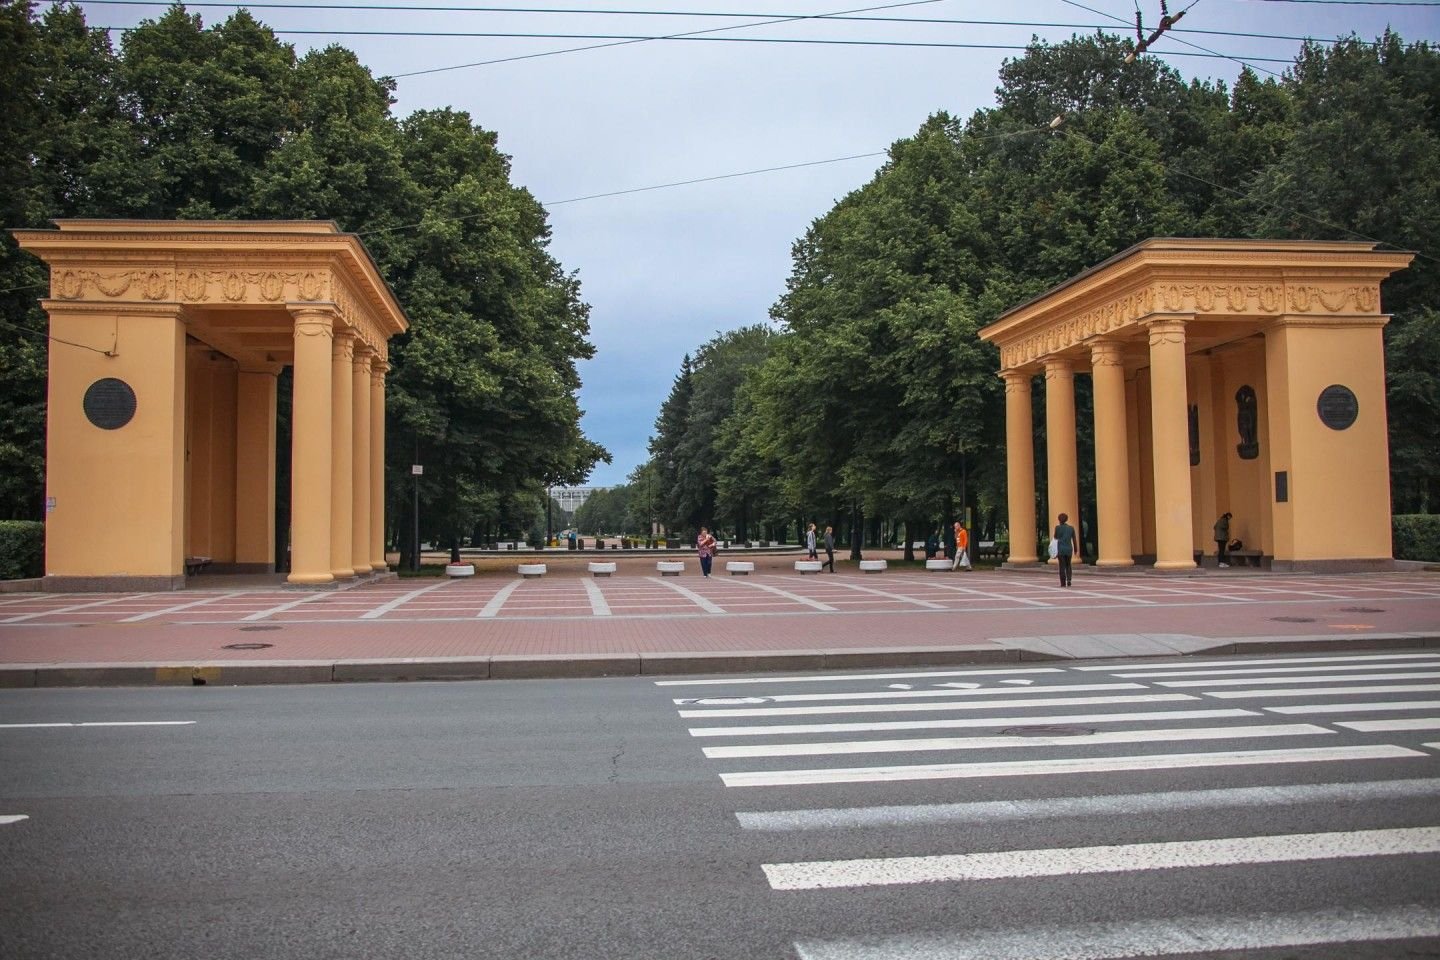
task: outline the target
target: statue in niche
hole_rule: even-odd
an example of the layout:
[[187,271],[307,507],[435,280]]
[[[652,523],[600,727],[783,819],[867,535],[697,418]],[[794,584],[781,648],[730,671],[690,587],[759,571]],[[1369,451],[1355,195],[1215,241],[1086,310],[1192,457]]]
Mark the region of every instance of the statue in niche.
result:
[[1237,425],[1240,441],[1237,445],[1237,453],[1241,459],[1250,460],[1257,459],[1259,454],[1258,431],[1258,401],[1256,393],[1250,385],[1244,385],[1237,392],[1235,396],[1237,408]]
[[1189,454],[1191,466],[1198,466],[1200,462],[1200,439],[1199,410],[1198,405],[1190,404],[1188,410]]

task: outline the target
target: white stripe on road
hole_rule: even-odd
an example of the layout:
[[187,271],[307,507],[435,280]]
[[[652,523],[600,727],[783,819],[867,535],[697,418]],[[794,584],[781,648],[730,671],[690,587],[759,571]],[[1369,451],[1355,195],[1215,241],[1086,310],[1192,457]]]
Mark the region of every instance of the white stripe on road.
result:
[[[744,586],[770,593],[786,599],[821,611],[834,612],[838,609],[825,603],[746,578],[736,586]],[[717,610],[713,612],[724,612]]]
[[1102,846],[1004,851],[985,853],[761,864],[773,890],[806,890],[972,880],[1066,876],[1151,870],[1440,853],[1440,826],[1322,833],[1125,844]]
[[1045,724],[1063,724],[1195,719],[1261,716],[1257,711],[1233,708],[1201,710],[1159,711],[1051,716],[990,717],[934,720],[772,725],[766,726],[730,726],[690,728],[690,735],[697,737],[756,736],[936,729],[947,729]]
[[842,741],[726,746],[703,748],[703,754],[710,759],[836,755],[851,754],[993,749],[1021,749],[1029,747],[1086,747],[1105,744],[1200,740],[1241,739],[1317,735],[1333,735],[1336,731],[1310,724],[1276,724],[1226,727],[1157,729],[1106,732],[1087,735],[1054,737],[1005,735],[981,737],[923,738],[892,740]]
[[129,623],[140,622],[160,616],[193,608],[214,602],[218,600],[228,600],[243,594],[237,591],[233,591],[228,593],[212,595],[201,599],[135,615],[118,621],[122,623]]
[[1440,666],[1432,662],[1414,664],[1398,663],[1358,664],[1341,667],[1332,666],[1260,667],[1232,669],[1178,671],[1174,670],[1115,673],[1115,677],[1136,679],[1145,678],[1168,678],[1263,674],[1269,673],[1280,674],[1315,673],[1332,672],[1338,670],[1379,670],[1407,668],[1423,668]]
[[916,935],[858,940],[799,941],[794,944],[799,960],[1121,960],[1141,957],[1192,956],[1317,945],[1432,938],[1440,935],[1440,920],[1432,904],[1368,910],[1341,909],[1303,913],[1226,916],[1182,916],[1142,922],[1101,923],[1002,930],[972,930],[950,935]]
[[1309,803],[1363,803],[1440,796],[1440,779],[1408,779],[1376,782],[1313,784],[1200,790],[940,804],[881,806],[735,813],[742,829],[769,832],[915,826],[934,824],[990,823],[997,821],[1097,816],[1108,817],[1230,807],[1258,807],[1283,809],[1291,805]]
[[[1167,664],[1165,669],[1200,668],[1232,665],[1237,666],[1278,665],[1301,663],[1344,663],[1381,660],[1433,659],[1440,658],[1440,654],[1418,653],[1395,653],[1346,656],[1314,657],[1290,657],[1270,659],[1208,659],[1191,662]],[[1115,664],[1100,666],[1077,666],[1070,668],[1079,671],[1113,671],[1118,668]]]
[[[995,600],[1032,606],[1049,608],[1053,605],[1047,602],[1026,597],[986,591],[949,583],[938,582],[931,580],[908,579],[899,582],[905,585],[943,590]],[[1032,585],[1027,583],[1022,585],[1028,587]]]
[[601,590],[592,578],[582,580],[591,605],[592,613],[596,616],[611,616],[611,610]]
[[448,586],[451,581],[443,579],[441,582],[422,588],[410,591],[391,600],[360,615],[359,619],[371,620],[380,618],[386,613],[419,596]]
[[522,585],[524,579],[516,579],[503,587],[491,598],[477,615],[477,618],[493,618],[497,616],[509,596]]
[[659,577],[647,577],[646,579],[677,592],[710,614],[724,614],[725,610],[704,597],[682,586],[667,579]]
[[120,727],[193,725],[197,721],[116,721],[112,722],[46,722],[24,723],[0,723],[0,729],[18,729],[68,727]]
[[0,815],[0,825],[7,825],[28,819],[29,819],[28,815]]
[[155,596],[154,592],[141,594],[113,596],[102,600],[74,604],[61,607],[12,616],[0,621],[4,624],[13,624],[44,616],[50,616],[119,603],[140,600]]
[[676,711],[680,717],[688,719],[726,717],[793,716],[834,714],[925,712],[967,710],[987,710],[1021,708],[1044,706],[1086,706],[1103,704],[1169,702],[1178,700],[1195,701],[1201,697],[1187,694],[1136,694],[1104,697],[1064,697],[976,702],[873,704],[856,704],[829,706],[718,708]]
[[1360,686],[1301,689],[1261,689],[1234,691],[1203,691],[1205,695],[1215,698],[1224,699],[1275,697],[1316,696],[1405,693],[1429,692],[1440,691],[1440,684],[1397,684],[1393,685]]
[[834,581],[835,585],[857,592],[885,597],[895,601],[916,605],[928,609],[947,610],[951,608],[941,604],[905,595],[897,594],[845,581]]
[[1420,701],[1386,701],[1382,702],[1313,704],[1262,708],[1267,712],[1291,715],[1309,715],[1337,713],[1400,711],[1418,709],[1440,709],[1440,700],[1422,700]]
[[318,591],[304,596],[298,599],[258,611],[241,618],[241,622],[262,620],[274,615],[285,612],[305,604],[310,603],[333,596],[329,591]]
[[759,683],[840,682],[922,678],[942,678],[966,676],[981,676],[991,674],[1007,676],[1018,674],[1053,673],[1065,672],[1063,668],[991,668],[970,670],[936,671],[932,670],[890,673],[806,676],[776,676],[710,679],[662,680],[653,682],[658,686],[712,685],[729,685]]
[[[826,702],[858,700],[933,698],[945,698],[1038,692],[1085,692],[1102,690],[1135,689],[1144,689],[1146,685],[1137,683],[1041,686],[1018,689],[1014,687],[969,689],[951,688],[932,690],[920,690],[898,691],[894,690],[811,694],[780,694],[763,697],[768,702]],[[681,705],[703,702],[704,698],[676,698],[671,702]]]
[[1362,721],[1338,722],[1334,725],[1360,732],[1403,731],[1412,730],[1440,730],[1440,717],[1424,717],[1422,718],[1396,718]]
[[1381,680],[1440,679],[1440,671],[1412,671],[1402,673],[1311,676],[1286,676],[1250,677],[1204,680],[1158,681],[1155,685],[1168,688],[1236,686],[1251,684],[1286,683],[1324,683],[1367,682]]
[[882,782],[1087,773],[1334,761],[1428,757],[1419,751],[1392,745],[1311,748],[1085,758],[853,768],[733,772],[719,775],[727,787],[770,786],[808,784]]

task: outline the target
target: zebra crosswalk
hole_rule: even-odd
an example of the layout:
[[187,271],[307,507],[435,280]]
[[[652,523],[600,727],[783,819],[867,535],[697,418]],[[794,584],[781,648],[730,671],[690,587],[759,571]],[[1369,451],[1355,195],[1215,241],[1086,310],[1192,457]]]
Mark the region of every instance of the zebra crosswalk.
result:
[[[1344,950],[1416,940],[1440,952],[1440,823],[1440,700],[1407,696],[1440,688],[1424,681],[1440,675],[1440,652],[1255,658],[1234,657],[1017,668],[657,681],[662,688],[684,686],[672,704],[735,805],[738,829],[782,840],[775,854],[819,850],[822,856],[768,856],[753,865],[782,910],[792,897],[837,897],[886,888],[910,897],[957,884],[978,902],[993,884],[1022,884],[1026,897],[1044,899],[1047,883],[1083,884],[1104,907],[1096,921],[915,928],[904,910],[856,919],[858,929],[800,931],[793,948],[803,960],[984,957],[993,960],[1093,960],[1280,948],[1320,951],[1285,956],[1349,956]],[[1219,876],[1205,906],[1248,884],[1246,870],[1289,879],[1280,888],[1306,890],[1306,881],[1323,873],[1328,902],[1309,896],[1263,904],[1237,895],[1229,911],[1187,912],[1185,902],[1157,904],[1120,893],[1133,878],[1191,875],[1191,886]]]

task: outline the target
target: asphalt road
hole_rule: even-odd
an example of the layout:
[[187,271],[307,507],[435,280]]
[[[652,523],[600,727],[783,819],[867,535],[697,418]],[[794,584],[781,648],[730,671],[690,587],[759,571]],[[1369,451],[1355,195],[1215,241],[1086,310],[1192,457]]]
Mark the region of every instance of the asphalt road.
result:
[[429,684],[0,691],[0,958],[586,958],[714,958],[1076,960],[1133,956],[1348,958],[1440,957],[1440,653],[1398,652],[1020,666],[660,682],[644,679]]

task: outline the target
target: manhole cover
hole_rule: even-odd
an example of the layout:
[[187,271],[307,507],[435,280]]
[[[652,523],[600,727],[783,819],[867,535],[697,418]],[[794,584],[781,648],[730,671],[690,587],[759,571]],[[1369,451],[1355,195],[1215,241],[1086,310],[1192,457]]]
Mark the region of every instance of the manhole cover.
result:
[[1091,735],[1095,732],[1093,728],[1069,725],[1029,725],[1003,728],[1000,735],[1023,737],[1059,737]]
[[242,632],[271,631],[282,629],[280,625],[254,625],[252,626],[245,626],[238,629]]
[[233,650],[255,650],[268,648],[274,645],[270,643],[256,642],[247,642],[243,643],[236,643],[223,645],[222,649]]
[[1359,613],[1376,613],[1385,612],[1382,608],[1373,608],[1360,606],[1340,608],[1342,612]]
[[1315,618],[1299,617],[1272,617],[1271,620],[1276,622],[1295,623],[1311,623],[1315,622]]

